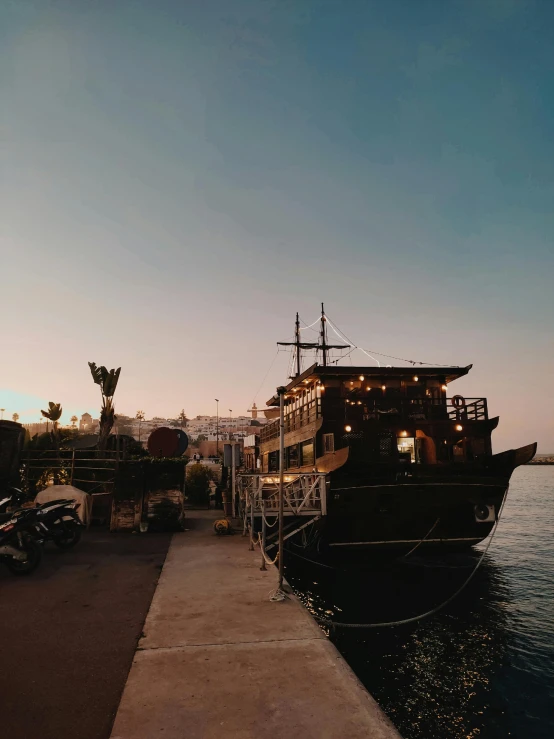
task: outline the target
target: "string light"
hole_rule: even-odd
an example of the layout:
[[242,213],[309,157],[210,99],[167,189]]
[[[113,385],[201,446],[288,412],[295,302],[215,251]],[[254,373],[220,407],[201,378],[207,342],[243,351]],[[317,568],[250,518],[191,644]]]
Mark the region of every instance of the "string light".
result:
[[345,427],[345,431],[347,432],[351,432],[352,431],[352,427],[350,425],[346,425]]

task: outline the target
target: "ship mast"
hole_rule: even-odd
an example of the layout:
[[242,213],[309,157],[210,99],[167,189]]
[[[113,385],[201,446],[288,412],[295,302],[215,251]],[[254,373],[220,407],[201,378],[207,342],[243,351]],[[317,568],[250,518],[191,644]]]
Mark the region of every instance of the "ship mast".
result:
[[[295,378],[301,374],[301,349],[314,349],[322,351],[323,362],[323,366],[327,367],[327,350],[332,349],[338,349],[351,348],[347,345],[331,345],[327,344],[326,326],[326,321],[323,302],[322,304],[320,342],[316,343],[302,342],[300,332],[300,321],[298,312],[296,313],[295,330],[295,340],[292,342],[277,342],[278,345],[285,346],[295,346],[296,372]],[[295,379],[293,376],[289,379]]]
[[326,319],[324,309],[324,305],[322,302],[321,307],[321,315],[320,348],[322,352],[322,363],[325,368],[327,365],[327,350],[332,349],[343,349],[350,348],[349,345],[331,345],[327,344]]

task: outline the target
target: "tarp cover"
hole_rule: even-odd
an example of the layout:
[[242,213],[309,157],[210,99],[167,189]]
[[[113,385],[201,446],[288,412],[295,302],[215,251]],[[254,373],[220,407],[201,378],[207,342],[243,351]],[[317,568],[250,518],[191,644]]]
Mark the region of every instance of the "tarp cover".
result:
[[92,497],[78,488],[70,485],[54,485],[46,488],[37,494],[35,498],[35,503],[40,504],[59,499],[71,499],[80,504],[77,512],[82,522],[88,525],[90,519],[92,507]]

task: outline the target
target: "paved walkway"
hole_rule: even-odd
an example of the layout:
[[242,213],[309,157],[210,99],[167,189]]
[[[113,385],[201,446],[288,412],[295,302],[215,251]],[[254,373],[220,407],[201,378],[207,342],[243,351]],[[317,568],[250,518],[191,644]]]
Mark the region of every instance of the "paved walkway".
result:
[[214,512],[194,512],[191,531],[174,536],[133,663],[113,729],[112,739],[183,739],[219,739],[224,736],[236,739],[282,739],[299,736],[303,739],[399,739],[398,733],[297,599],[271,603],[268,596],[278,583],[274,566],[261,573],[259,552],[248,552],[248,541],[240,536],[218,537],[213,534]]
[[51,543],[46,544],[42,565],[28,577],[13,577],[4,566],[0,568],[0,669],[1,722],[0,735],[14,739],[108,739],[171,538],[171,534],[115,534],[90,528],[75,548],[61,551]]

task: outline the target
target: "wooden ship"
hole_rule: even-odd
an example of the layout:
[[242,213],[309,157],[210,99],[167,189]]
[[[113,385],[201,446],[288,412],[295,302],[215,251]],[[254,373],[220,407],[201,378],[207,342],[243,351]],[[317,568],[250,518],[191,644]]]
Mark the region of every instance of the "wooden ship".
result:
[[[461,548],[477,544],[489,535],[501,510],[514,469],[534,458],[536,444],[493,454],[491,436],[500,418],[490,417],[486,398],[466,398],[450,390],[453,382],[468,374],[472,367],[417,367],[340,366],[328,363],[329,350],[347,347],[328,343],[326,317],[322,307],[318,344],[302,342],[297,314],[295,342],[296,374],[284,388],[284,462],[287,481],[311,472],[325,477],[316,525],[318,548],[381,550],[390,548],[408,551],[415,546]],[[279,420],[275,419],[262,428],[259,443],[259,458],[251,474],[276,475],[279,469]],[[301,372],[301,350],[316,348],[322,361]],[[269,407],[278,408],[280,401],[278,393],[267,402]]]

